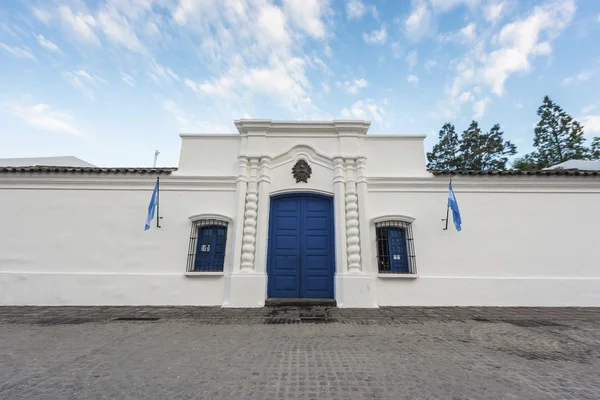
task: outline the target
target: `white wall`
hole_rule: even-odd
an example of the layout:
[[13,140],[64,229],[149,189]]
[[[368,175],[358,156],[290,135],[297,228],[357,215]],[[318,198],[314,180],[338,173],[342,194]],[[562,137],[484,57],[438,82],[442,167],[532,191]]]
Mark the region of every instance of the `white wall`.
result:
[[[0,238],[0,304],[74,305],[221,305],[223,300],[224,276],[185,277],[191,223],[188,216],[207,212],[224,214],[233,218],[235,213],[235,183],[222,184],[218,188],[211,182],[180,180],[174,177],[161,177],[160,205],[161,229],[154,225],[146,233],[143,228],[155,177],[128,176],[124,177],[88,175],[62,175],[53,182],[46,177],[24,177],[19,184],[16,176],[0,183]],[[54,187],[43,189],[44,185]]]
[[[443,231],[447,194],[447,179],[441,178],[419,181],[397,181],[370,185],[368,203],[369,219],[388,214],[401,214],[414,217],[413,229],[418,275],[416,279],[377,279],[377,300],[379,305],[432,305],[543,306],[600,306],[600,261],[598,225],[600,221],[600,180],[592,178],[529,177],[491,178],[473,177],[453,179],[453,185],[459,204],[463,221],[463,231],[456,232],[451,222],[447,231]],[[371,245],[375,255],[374,240]]]

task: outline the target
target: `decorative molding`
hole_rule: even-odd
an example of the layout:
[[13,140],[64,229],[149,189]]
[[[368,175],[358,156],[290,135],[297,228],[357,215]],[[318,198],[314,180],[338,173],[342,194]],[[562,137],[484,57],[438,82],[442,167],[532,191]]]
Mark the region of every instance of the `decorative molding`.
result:
[[242,136],[258,136],[281,137],[297,136],[310,137],[323,137],[354,136],[365,135],[371,125],[370,121],[359,120],[307,121],[280,121],[253,119],[240,119],[234,121],[237,129]]
[[392,215],[385,215],[373,218],[371,220],[372,223],[375,224],[383,222],[392,221],[398,221],[402,222],[413,223],[416,219],[413,217],[405,215],[398,214],[394,214]]
[[241,270],[244,272],[252,271],[254,267],[256,235],[258,200],[257,173],[258,165],[258,159],[252,158],[250,161],[250,179],[246,196],[244,219],[244,223],[242,243]]
[[354,171],[355,161],[352,159],[347,159],[346,162],[347,169],[346,192],[345,203],[346,201],[346,215],[347,255],[348,269],[349,273],[355,273],[360,272],[361,265],[360,248],[360,236],[358,206],[358,200],[356,188],[356,182],[354,176]]
[[274,196],[283,194],[292,193],[311,193],[324,195],[334,197],[334,192],[324,190],[320,189],[311,188],[297,187],[298,188],[294,187],[290,188],[286,188],[277,190],[270,192],[270,196]]
[[285,152],[280,154],[272,159],[272,168],[275,168],[285,164],[295,162],[303,158],[308,162],[333,170],[334,168],[334,164],[331,158],[307,145],[296,145]]
[[[565,178],[555,177],[476,177],[453,177],[453,189],[458,193],[569,193],[600,193],[600,179],[569,177]],[[426,177],[367,177],[368,187],[368,192],[448,192],[448,178],[436,177],[432,176]]]
[[271,181],[270,176],[271,162],[271,158],[269,157],[261,157],[260,162],[260,174],[258,178],[258,183],[263,182],[270,183]]
[[194,222],[202,220],[216,220],[225,222],[229,224],[233,221],[233,219],[227,216],[221,214],[213,213],[204,213],[200,214],[196,214],[189,217],[190,221]]
[[379,278],[388,279],[415,279],[419,277],[419,275],[417,274],[408,274],[388,273],[380,273],[376,276]]

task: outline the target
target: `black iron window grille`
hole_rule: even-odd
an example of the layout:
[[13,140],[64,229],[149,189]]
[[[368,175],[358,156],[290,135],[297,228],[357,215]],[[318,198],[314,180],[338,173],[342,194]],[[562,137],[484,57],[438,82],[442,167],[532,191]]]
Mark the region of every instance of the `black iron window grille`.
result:
[[187,272],[222,272],[224,267],[228,223],[224,221],[213,219],[204,219],[192,222],[188,253]]
[[379,273],[402,274],[416,274],[416,262],[411,223],[400,221],[385,221],[376,224],[377,261]]

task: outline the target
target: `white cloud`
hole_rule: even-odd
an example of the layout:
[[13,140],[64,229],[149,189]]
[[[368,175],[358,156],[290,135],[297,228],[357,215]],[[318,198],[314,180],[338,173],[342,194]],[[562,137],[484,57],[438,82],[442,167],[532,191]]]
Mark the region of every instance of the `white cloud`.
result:
[[556,37],[571,21],[575,12],[575,0],[558,0],[543,6],[536,6],[532,13],[524,19],[513,22],[504,26],[498,35],[493,39],[500,47],[487,55],[483,71],[483,79],[492,89],[495,94],[500,95],[504,94],[504,83],[512,73],[530,70],[530,58],[537,55],[548,55],[552,49],[549,41]]
[[405,22],[404,27],[405,36],[410,40],[414,42],[418,41],[424,37],[429,32],[432,22],[432,17],[431,12],[427,4],[424,0],[413,0],[413,7],[410,14]]
[[471,93],[471,92],[466,91],[462,93],[461,94],[458,98],[458,101],[461,103],[465,103],[470,102],[474,100],[474,96]]
[[153,59],[150,63],[150,72],[148,72],[149,76],[158,84],[161,80],[170,81],[180,81],[180,77],[174,72],[169,68],[161,65]]
[[594,74],[593,72],[589,71],[582,71],[582,72],[574,76],[568,77],[563,80],[563,85],[568,85],[575,82],[583,82],[589,80]]
[[49,40],[44,37],[43,35],[39,34],[36,37],[39,44],[41,46],[47,50],[54,52],[59,52],[60,50],[58,46]]
[[490,102],[490,97],[485,98],[475,102],[473,105],[473,119],[478,119],[484,116],[487,107]]
[[393,42],[391,45],[392,55],[394,59],[399,59],[404,53],[404,49],[402,45],[398,42]]
[[427,60],[425,64],[425,69],[428,70],[432,69],[433,68],[437,65],[437,61],[435,60]]
[[348,0],[345,7],[346,11],[347,18],[351,20],[352,19],[359,19],[363,17],[367,10],[369,10],[374,18],[377,18],[378,12],[374,5],[369,6],[365,6],[361,0]]
[[447,12],[457,7],[462,5],[473,8],[479,4],[481,0],[430,0],[432,5],[433,10],[440,13]]
[[370,33],[363,33],[363,40],[368,44],[375,44],[379,45],[384,44],[387,38],[387,29],[385,24],[383,24],[380,30],[374,30]]
[[437,38],[438,41],[443,43],[447,42],[468,43],[472,43],[477,37],[476,31],[476,27],[475,23],[469,23],[458,31],[439,34]]
[[323,92],[327,94],[330,93],[330,88],[328,84],[324,83],[322,83],[322,88]]
[[25,105],[13,103],[9,105],[9,110],[12,114],[21,119],[26,123],[34,128],[46,131],[58,133],[64,133],[74,135],[80,135],[80,132],[72,123],[73,118],[67,113],[53,110],[49,105],[41,103],[34,105]]
[[586,106],[582,108],[581,113],[583,114],[587,114],[594,110],[596,107],[596,105],[592,104],[587,106]]
[[340,113],[342,117],[346,118],[365,119],[371,119],[377,122],[381,123],[383,120],[383,115],[385,114],[385,110],[381,106],[376,104],[374,100],[370,99],[360,100],[355,103],[349,108],[343,108]]
[[0,42],[0,48],[7,54],[19,58],[25,58],[36,61],[36,58],[28,47],[24,47],[12,46],[12,47],[4,43]]
[[127,74],[123,72],[121,72],[121,79],[127,84],[131,86],[135,86],[135,80],[132,76]]
[[320,0],[283,0],[284,12],[287,17],[291,20],[293,24],[313,38],[323,39],[327,33],[326,25],[323,18],[331,12],[328,1]]
[[101,78],[97,75],[91,74],[84,70],[76,70],[74,71],[65,73],[64,76],[67,81],[76,88],[80,90],[85,96],[93,100],[95,90],[99,88],[101,84],[107,83]]
[[487,21],[494,23],[498,22],[502,17],[506,11],[508,7],[505,1],[491,1],[486,4],[483,9],[484,16]]
[[418,59],[418,54],[416,50],[413,50],[409,52],[406,57],[406,61],[408,66],[408,69],[411,70],[417,65]]
[[73,33],[75,38],[96,45],[101,45],[100,41],[94,32],[94,29],[97,24],[96,20],[91,14],[84,12],[73,12],[67,5],[63,5],[58,8],[58,13],[64,25]]
[[470,23],[464,27],[459,31],[461,35],[461,36],[465,41],[470,42],[476,39],[476,31],[475,33],[476,26],[474,23]]
[[581,118],[582,124],[584,127],[584,131],[586,134],[595,133],[600,133],[600,115],[589,115]]
[[359,90],[368,86],[368,82],[367,80],[363,78],[358,79],[354,79],[349,81],[344,81],[343,86],[347,92],[353,94],[357,94]]
[[180,0],[172,15],[177,23],[190,31],[191,39],[197,42],[197,50],[205,67],[210,71],[216,72],[213,76],[202,78],[188,76],[184,83],[203,96],[211,96],[222,102],[223,108],[230,108],[239,103],[240,107],[258,96],[267,97],[277,102],[277,105],[303,115],[314,110],[311,98],[312,86],[306,72],[308,68],[318,68],[327,73],[322,61],[311,46],[311,53],[307,55],[307,37],[321,40],[324,56],[331,56],[331,49],[326,41],[331,35],[327,32],[331,12],[329,2],[315,1],[309,3],[302,1],[284,1],[277,3],[262,1],[225,1],[200,3],[196,1],[186,1]]
[[197,132],[220,133],[230,132],[231,130],[228,126],[211,124],[205,121],[200,120],[195,116],[198,114],[191,114],[183,110],[171,99],[165,99],[162,103],[163,107],[174,123],[174,124],[180,132]]
[[128,19],[123,16],[122,10],[116,7],[111,4],[107,4],[97,15],[97,24],[107,39],[117,44],[121,45],[134,52],[145,52],[144,48],[137,36],[134,30],[129,23]]
[[413,74],[409,74],[407,78],[407,82],[416,86],[419,82],[419,78],[415,75]]
[[44,23],[48,23],[51,19],[52,17],[51,13],[45,10],[35,7],[33,7],[32,10],[33,15],[39,20]]

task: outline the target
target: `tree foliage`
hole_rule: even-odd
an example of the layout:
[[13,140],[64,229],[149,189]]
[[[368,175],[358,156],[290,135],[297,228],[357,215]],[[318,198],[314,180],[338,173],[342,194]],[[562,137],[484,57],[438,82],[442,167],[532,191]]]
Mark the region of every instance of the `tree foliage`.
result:
[[596,160],[600,160],[600,137],[595,137],[590,147],[590,155],[592,159]]
[[458,135],[456,134],[454,124],[446,123],[439,132],[439,142],[433,147],[432,151],[427,153],[428,162],[427,167],[428,169],[449,170],[459,169],[459,162],[458,154],[460,143]]
[[509,156],[516,154],[516,146],[509,141],[505,141],[499,124],[495,125],[489,132],[483,133],[476,121],[472,121],[468,129],[463,132],[459,139],[454,126],[449,123],[444,124],[439,134],[439,141],[427,155],[429,169],[468,170],[505,170]]
[[584,132],[581,124],[575,120],[547,96],[545,96],[542,104],[538,109],[537,113],[540,119],[535,129],[534,144],[535,150],[532,155],[536,160],[539,167],[544,168],[573,159],[589,159],[590,156],[589,151],[584,145],[585,139],[583,136]]

